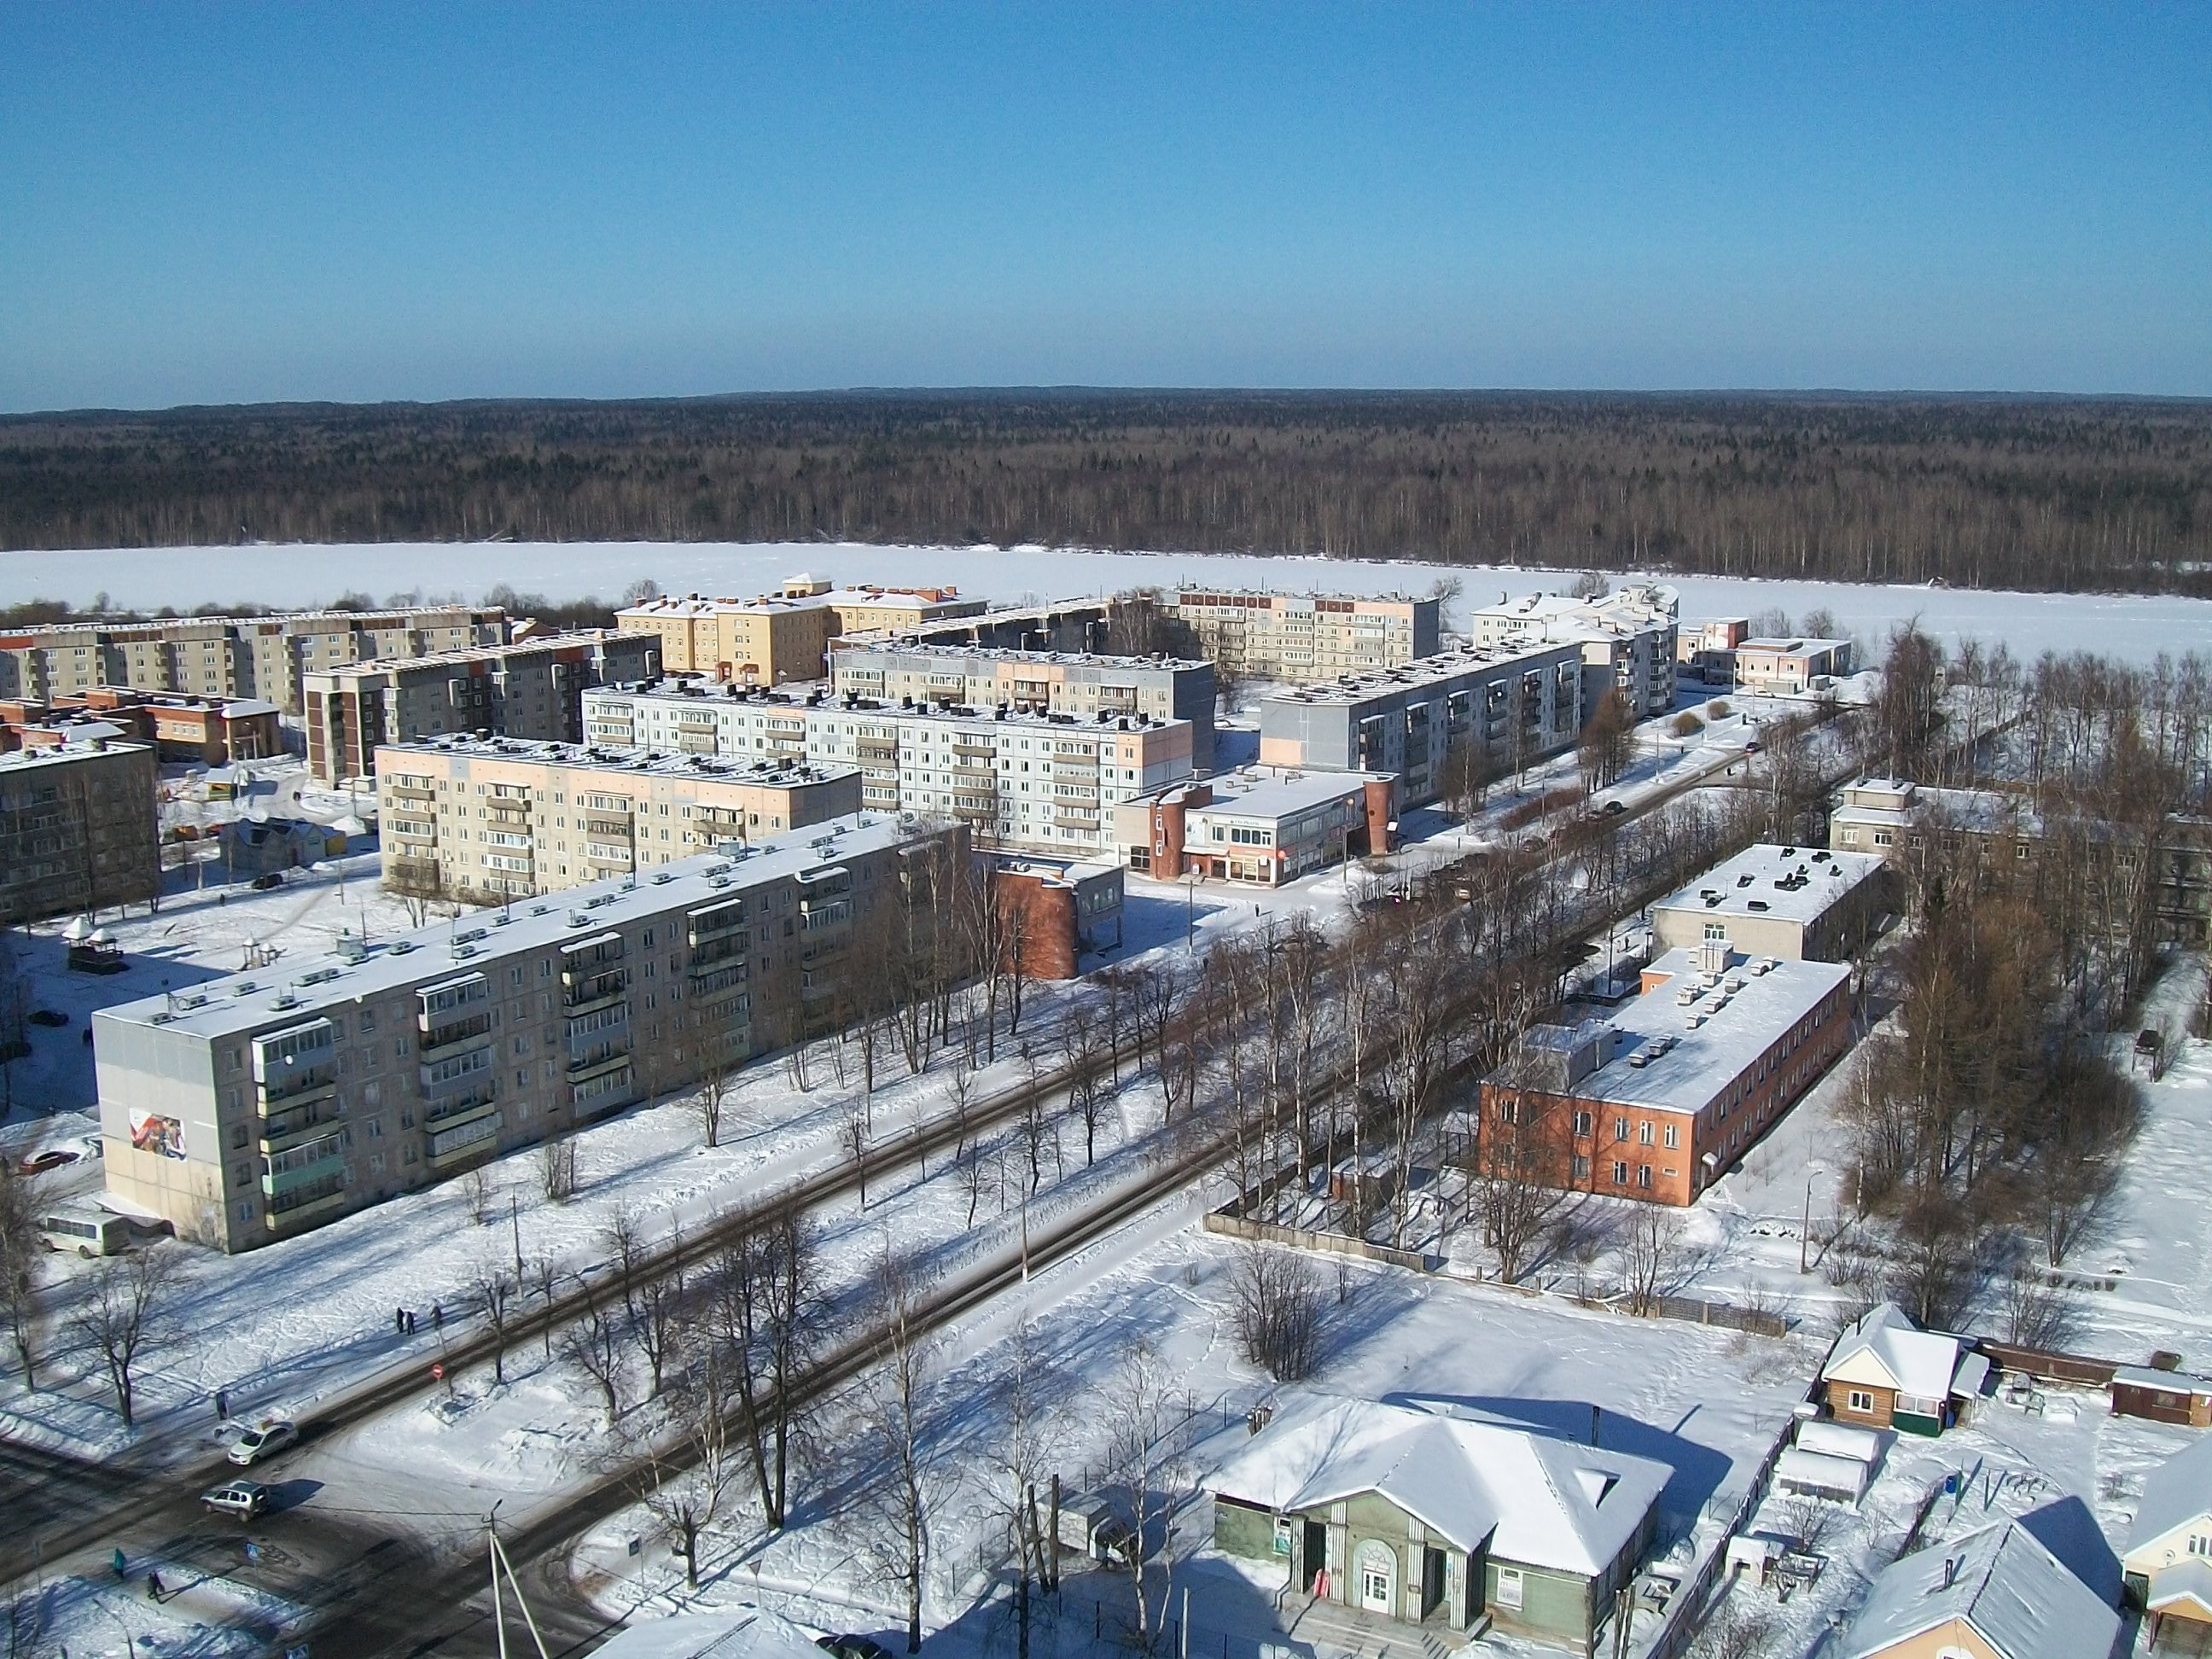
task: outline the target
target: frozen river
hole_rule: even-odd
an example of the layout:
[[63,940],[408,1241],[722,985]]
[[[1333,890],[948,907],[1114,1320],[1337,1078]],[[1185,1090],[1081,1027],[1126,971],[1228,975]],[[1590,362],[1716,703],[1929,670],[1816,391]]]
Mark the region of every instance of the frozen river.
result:
[[[41,596],[84,605],[103,592],[117,607],[186,609],[204,603],[307,606],[356,589],[381,599],[398,592],[476,599],[498,582],[562,599],[592,593],[611,599],[638,578],[649,577],[670,591],[755,594],[802,570],[842,581],[954,585],[999,602],[1065,598],[1183,580],[1282,590],[1426,592],[1439,577],[1457,577],[1464,585],[1462,605],[1567,586],[1572,573],[1510,568],[1188,554],[1120,554],[1026,549],[890,547],[835,544],[520,543],[510,544],[392,544],[0,553],[0,605]],[[1817,582],[1666,576],[1681,592],[1684,621],[1779,608],[1794,617],[1826,607],[1844,629],[1874,644],[1911,617],[1948,644],[1966,637],[2007,641],[2018,656],[2086,649],[2143,663],[2162,653],[2212,652],[2212,601],[2178,598],[2038,594]]]

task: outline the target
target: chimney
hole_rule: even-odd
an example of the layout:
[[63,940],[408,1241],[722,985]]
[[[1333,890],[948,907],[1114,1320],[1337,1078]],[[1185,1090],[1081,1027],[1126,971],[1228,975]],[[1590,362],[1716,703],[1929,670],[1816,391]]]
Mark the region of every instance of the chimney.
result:
[[1947,1556],[1943,1565],[1942,1589],[1948,1589],[1955,1582],[1960,1565],[1960,1559],[1954,1556]]

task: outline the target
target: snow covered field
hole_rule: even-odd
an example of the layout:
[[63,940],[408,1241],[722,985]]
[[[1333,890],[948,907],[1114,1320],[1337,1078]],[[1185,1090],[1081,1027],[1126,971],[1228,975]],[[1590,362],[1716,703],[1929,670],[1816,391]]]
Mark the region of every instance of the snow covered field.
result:
[[[117,605],[142,608],[249,601],[289,607],[321,603],[352,589],[384,596],[409,589],[474,599],[500,582],[559,599],[593,593],[611,600],[635,580],[648,576],[670,592],[760,592],[800,569],[843,580],[952,585],[1002,603],[1108,592],[1136,585],[1189,580],[1290,591],[1426,592],[1441,578],[1464,583],[1462,605],[1566,586],[1575,573],[1530,568],[1176,553],[1114,554],[1029,548],[925,548],[830,544],[513,543],[20,551],[0,554],[0,605],[46,596],[85,605],[104,591]],[[2008,643],[2018,658],[2087,649],[2136,662],[2212,647],[2212,601],[2174,598],[1990,592],[1923,587],[1661,575],[1681,592],[1684,620],[1779,609],[1794,617],[1825,607],[1845,629],[1875,644],[1909,618],[1948,644],[1966,637]]]

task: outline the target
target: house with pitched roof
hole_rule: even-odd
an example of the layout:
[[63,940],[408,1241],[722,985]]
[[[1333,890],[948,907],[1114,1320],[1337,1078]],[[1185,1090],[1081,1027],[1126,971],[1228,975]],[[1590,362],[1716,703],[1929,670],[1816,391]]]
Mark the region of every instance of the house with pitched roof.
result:
[[1967,1351],[1957,1337],[1919,1329],[1896,1304],[1884,1302],[1842,1332],[1820,1372],[1826,1401],[1834,1417],[1841,1421],[1929,1436],[1939,1435],[1956,1420],[1957,1403],[1977,1397],[1989,1369],[1987,1356]]
[[1215,1546],[1230,1555],[1281,1564],[1291,1589],[1401,1623],[1470,1633],[1490,1627],[1587,1655],[1618,1589],[1628,1584],[1656,1530],[1658,1498],[1674,1472],[1667,1464],[1494,1421],[1378,1402],[1314,1395],[1294,1401],[1220,1463],[1204,1484],[1214,1498]]
[[2118,1614],[2020,1522],[2005,1522],[1902,1558],[1877,1575],[1842,1647],[1842,1659],[2108,1659],[2120,1629]]
[[2146,1609],[2154,1655],[2212,1653],[2212,1437],[2206,1437],[2170,1458],[2148,1478],[2129,1534],[2122,1566],[2129,1595]]

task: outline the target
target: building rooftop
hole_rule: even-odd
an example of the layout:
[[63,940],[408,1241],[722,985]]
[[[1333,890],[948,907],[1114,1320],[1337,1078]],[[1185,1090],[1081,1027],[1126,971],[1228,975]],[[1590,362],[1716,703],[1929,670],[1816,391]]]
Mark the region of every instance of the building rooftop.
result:
[[27,772],[40,768],[82,760],[99,754],[135,750],[150,752],[152,745],[138,742],[118,742],[104,738],[80,741],[74,740],[0,753],[0,774]]
[[1395,592],[1378,594],[1359,594],[1340,592],[1276,591],[1265,588],[1239,587],[1181,582],[1175,587],[1176,603],[1204,603],[1216,598],[1265,599],[1270,601],[1331,601],[1349,605],[1397,605],[1437,603],[1434,599]]
[[664,595],[622,608],[617,614],[626,617],[704,617],[732,613],[769,613],[835,608],[838,606],[911,609],[920,612],[939,605],[959,603],[957,587],[913,589],[858,586],[830,589],[812,594],[766,594],[744,598],[700,594]]
[[1403,691],[1416,690],[1457,677],[1521,663],[1533,665],[1576,650],[1572,643],[1504,641],[1488,646],[1467,645],[1395,667],[1359,675],[1341,676],[1334,681],[1288,688],[1269,694],[1263,705],[1349,705]]
[[[1209,665],[1204,659],[1079,653],[1039,652],[973,645],[938,643],[926,641],[902,641],[892,633],[881,629],[874,633],[853,636],[853,640],[837,647],[837,654],[881,652],[903,656],[925,655],[933,659],[1068,665],[1074,665],[1128,669],[1192,669]],[[988,620],[981,617],[969,620]]]
[[635,639],[610,628],[556,634],[532,635],[520,641],[454,648],[414,656],[381,658],[308,671],[304,678],[308,681],[360,678],[377,674],[455,666],[495,658],[506,658],[550,653]]
[[341,620],[356,625],[388,622],[399,617],[462,614],[489,618],[504,617],[502,607],[456,603],[356,611],[328,609],[283,611],[258,615],[198,615],[131,620],[85,619],[37,624],[11,633],[11,638],[52,633],[104,632],[113,634],[154,634],[179,629],[272,626],[290,623]]
[[1876,1575],[1842,1649],[1847,1659],[1867,1659],[1961,1619],[2006,1659],[2096,1659],[2109,1653],[2119,1627],[2118,1616],[2019,1522],[2004,1522],[1902,1558]]
[[424,754],[577,768],[608,773],[648,774],[732,782],[786,785],[811,784],[850,775],[858,768],[826,767],[793,759],[749,759],[728,756],[685,754],[634,746],[584,744],[467,734],[432,735],[379,746],[379,753],[401,757]]
[[211,1039],[282,1024],[281,1017],[311,1018],[316,1008],[415,984],[445,972],[461,976],[518,951],[595,939],[617,923],[738,896],[750,888],[817,870],[855,855],[896,848],[918,836],[916,827],[887,813],[861,813],[765,840],[675,860],[642,876],[616,878],[483,910],[369,945],[357,962],[342,949],[206,981],[180,993],[149,997],[96,1012],[95,1020],[161,1026]]
[[2124,1547],[2130,1553],[2157,1541],[2175,1530],[2212,1511],[2212,1435],[2203,1436],[2168,1458],[2148,1476]]
[[1885,871],[1886,862],[1880,854],[1763,844],[1747,848],[1661,902],[1655,908],[1807,923],[1814,921],[1862,883]]
[[605,701],[610,695],[675,702],[709,701],[727,705],[874,715],[896,719],[1092,731],[1158,731],[1190,722],[1136,714],[1103,713],[1087,718],[1069,713],[1026,712],[995,706],[916,702],[913,706],[832,690],[828,681],[789,682],[773,689],[696,677],[672,676],[659,681],[592,687],[584,695]]
[[1800,636],[1796,637],[1760,637],[1745,639],[1736,648],[1740,651],[1765,650],[1778,652],[1786,655],[1812,653],[1850,646],[1850,641]]
[[[1728,968],[1719,976],[1701,974],[1695,949],[1668,951],[1644,971],[1665,978],[1607,1022],[1613,1030],[1610,1057],[1572,1085],[1572,1095],[1605,1103],[1696,1114],[1766,1052],[1780,1036],[1850,976],[1849,964],[1753,958],[1732,952]],[[1680,997],[1694,988],[1699,994],[1687,1004]],[[1510,1083],[1510,1073],[1500,1073],[1492,1080]]]
[[1211,803],[1190,809],[1194,813],[1279,820],[1363,791],[1370,780],[1387,780],[1391,775],[1364,772],[1325,772],[1287,770],[1272,773],[1249,769],[1206,779],[1205,786],[1213,791]]

